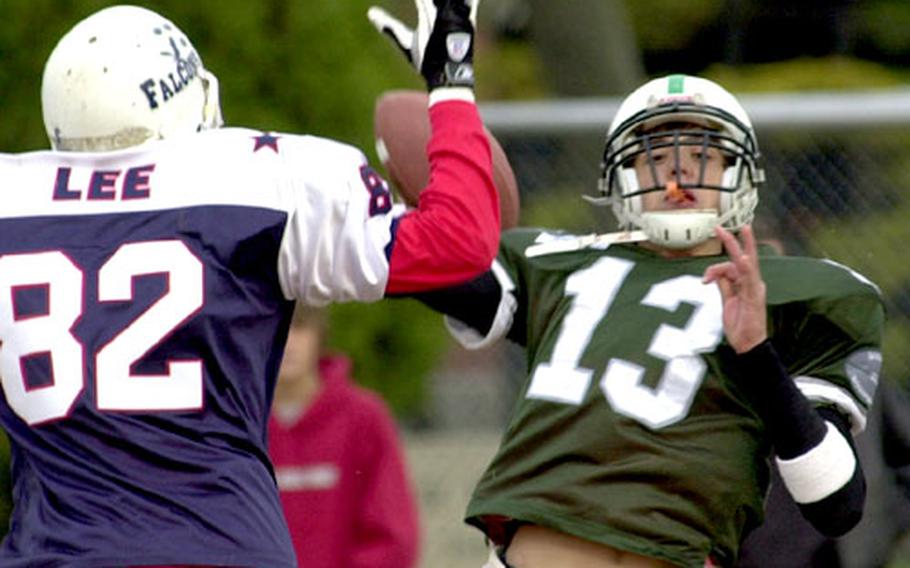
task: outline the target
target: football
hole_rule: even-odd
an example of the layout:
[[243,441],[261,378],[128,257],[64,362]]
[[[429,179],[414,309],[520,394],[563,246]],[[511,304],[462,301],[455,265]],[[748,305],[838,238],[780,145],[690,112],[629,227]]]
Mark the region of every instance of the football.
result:
[[[415,90],[398,90],[384,93],[377,100],[374,111],[374,131],[377,153],[393,185],[401,197],[408,205],[416,206],[418,195],[429,181],[429,162],[425,151],[430,137],[427,93]],[[489,130],[485,128],[491,147],[494,181],[500,197],[501,225],[504,230],[518,225],[519,211],[519,196],[516,178],[506,155],[499,143]]]

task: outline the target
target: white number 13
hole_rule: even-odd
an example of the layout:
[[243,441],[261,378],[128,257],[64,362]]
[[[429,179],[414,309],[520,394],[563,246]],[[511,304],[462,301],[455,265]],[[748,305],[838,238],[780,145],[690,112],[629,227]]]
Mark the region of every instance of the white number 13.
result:
[[[647,353],[666,362],[657,387],[651,388],[643,384],[645,366],[621,358],[610,358],[599,384],[604,396],[615,411],[655,429],[675,423],[684,418],[706,373],[706,365],[698,354],[712,351],[723,338],[721,296],[716,286],[702,284],[701,279],[691,275],[683,275],[654,284],[643,299],[641,304],[673,312],[684,302],[694,305],[695,309],[684,329],[662,324],[653,336]],[[549,362],[539,364],[534,371],[527,396],[569,404],[581,404],[589,389],[593,371],[579,366],[596,327],[609,309],[634,263],[619,258],[603,257],[587,268],[571,275],[566,284],[566,295],[572,296],[572,304],[565,318]],[[611,333],[622,334],[623,329],[613,329]],[[637,322],[631,321],[626,326],[635,326]]]
[[[60,251],[0,256],[0,337],[4,338],[0,352],[0,381],[10,406],[26,423],[35,424],[65,417],[84,388],[85,356],[94,356],[97,408],[108,411],[144,411],[192,409],[201,407],[203,392],[202,366],[199,361],[169,362],[166,375],[132,375],[131,366],[201,307],[203,302],[203,267],[199,259],[180,240],[126,243],[102,266],[98,274],[98,302],[125,302],[133,299],[133,277],[164,273],[168,282],[165,294],[96,353],[87,353],[72,331],[84,310],[84,272]],[[44,287],[47,291],[47,313],[16,318],[15,291],[30,287]],[[52,379],[49,384],[30,387],[23,372],[23,360],[29,356],[49,354]]]

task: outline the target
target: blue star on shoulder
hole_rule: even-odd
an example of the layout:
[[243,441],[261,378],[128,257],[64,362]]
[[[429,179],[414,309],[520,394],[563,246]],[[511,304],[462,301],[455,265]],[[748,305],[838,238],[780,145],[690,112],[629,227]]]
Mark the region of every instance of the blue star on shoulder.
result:
[[271,148],[276,153],[278,153],[278,141],[280,137],[267,133],[262,133],[261,135],[254,137],[255,142],[253,150],[254,153],[265,147]]

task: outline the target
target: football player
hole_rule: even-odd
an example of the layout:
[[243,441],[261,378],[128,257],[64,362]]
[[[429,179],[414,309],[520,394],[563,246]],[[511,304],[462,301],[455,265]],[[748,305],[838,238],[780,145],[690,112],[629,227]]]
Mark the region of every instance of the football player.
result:
[[[498,202],[492,179],[490,151],[474,101],[471,73],[445,73],[453,64],[445,47],[449,36],[471,45],[476,8],[461,0],[416,0],[424,20],[412,38],[415,65],[426,78],[433,135],[427,151],[434,166],[422,210],[409,212],[391,202],[389,188],[357,148],[319,137],[222,127],[216,82],[183,32],[162,16],[140,7],[120,6],[103,9],[80,22],[62,37],[45,64],[42,88],[43,116],[53,150],[0,157],[4,204],[0,216],[0,422],[11,440],[14,508],[9,532],[0,548],[0,566],[297,566],[266,449],[266,423],[295,300],[314,307],[337,301],[375,301],[387,294],[427,289],[472,278],[490,266],[499,241]],[[456,67],[469,69],[473,50],[460,51]]]
[[821,532],[839,536],[861,517],[865,485],[850,436],[862,430],[879,375],[883,310],[877,287],[850,269],[825,260],[779,256],[758,247],[750,226],[763,177],[754,130],[741,104],[721,86],[701,78],[673,74],[647,83],[625,98],[608,130],[598,204],[611,205],[623,231],[607,235],[580,236],[544,229],[517,229],[504,232],[499,255],[491,270],[468,284],[422,295],[424,302],[446,313],[449,327],[466,347],[479,348],[505,336],[526,347],[528,374],[498,450],[476,487],[467,509],[467,522],[483,531],[494,547],[488,566],[522,567],[732,566],[742,537],[761,522],[763,499],[768,488],[768,461],[772,456],[804,516]]

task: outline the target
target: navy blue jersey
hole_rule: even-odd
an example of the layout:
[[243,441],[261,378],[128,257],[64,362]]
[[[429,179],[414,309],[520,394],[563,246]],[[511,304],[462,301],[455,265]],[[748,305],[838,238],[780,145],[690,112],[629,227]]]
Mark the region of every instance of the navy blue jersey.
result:
[[[390,252],[395,232],[413,242],[421,240],[407,231],[439,230],[439,217],[427,228],[391,201],[388,186],[368,165],[359,149],[310,136],[268,135],[243,129],[221,129],[107,154],[38,152],[0,156],[0,340],[0,422],[11,438],[14,506],[11,528],[0,550],[0,566],[109,566],[169,564],[288,567],[297,566],[266,449],[266,421],[294,300],[316,305],[345,300],[370,301],[382,298],[390,281]],[[489,183],[466,177],[477,189],[448,188],[466,196],[464,206],[495,215],[488,149],[474,105],[456,102],[433,106],[437,121],[453,124],[434,142],[440,152],[470,163]],[[403,261],[414,276],[422,265],[413,253]],[[492,205],[475,208],[478,195]]]
[[[153,144],[147,149],[96,155],[36,153],[0,161],[6,206],[0,218],[0,315],[3,397],[0,416],[12,442],[15,514],[2,558],[24,558],[29,565],[90,553],[91,564],[201,562],[231,565],[295,566],[265,445],[265,425],[279,360],[294,297],[318,303],[341,296],[364,299],[380,298],[385,281],[362,276],[354,262],[348,289],[336,289],[328,274],[345,245],[375,251],[370,261],[383,273],[391,216],[377,213],[376,223],[386,228],[384,241],[368,247],[369,193],[361,180],[362,155],[347,146],[308,137],[263,138],[250,130],[220,130],[191,138],[192,145],[177,142]],[[321,245],[317,239],[346,222],[348,214],[357,217],[345,239]],[[294,178],[278,162],[299,159]],[[247,164],[242,170],[222,167],[237,159]],[[327,251],[325,259],[303,251]],[[334,188],[350,188],[351,196]]]

